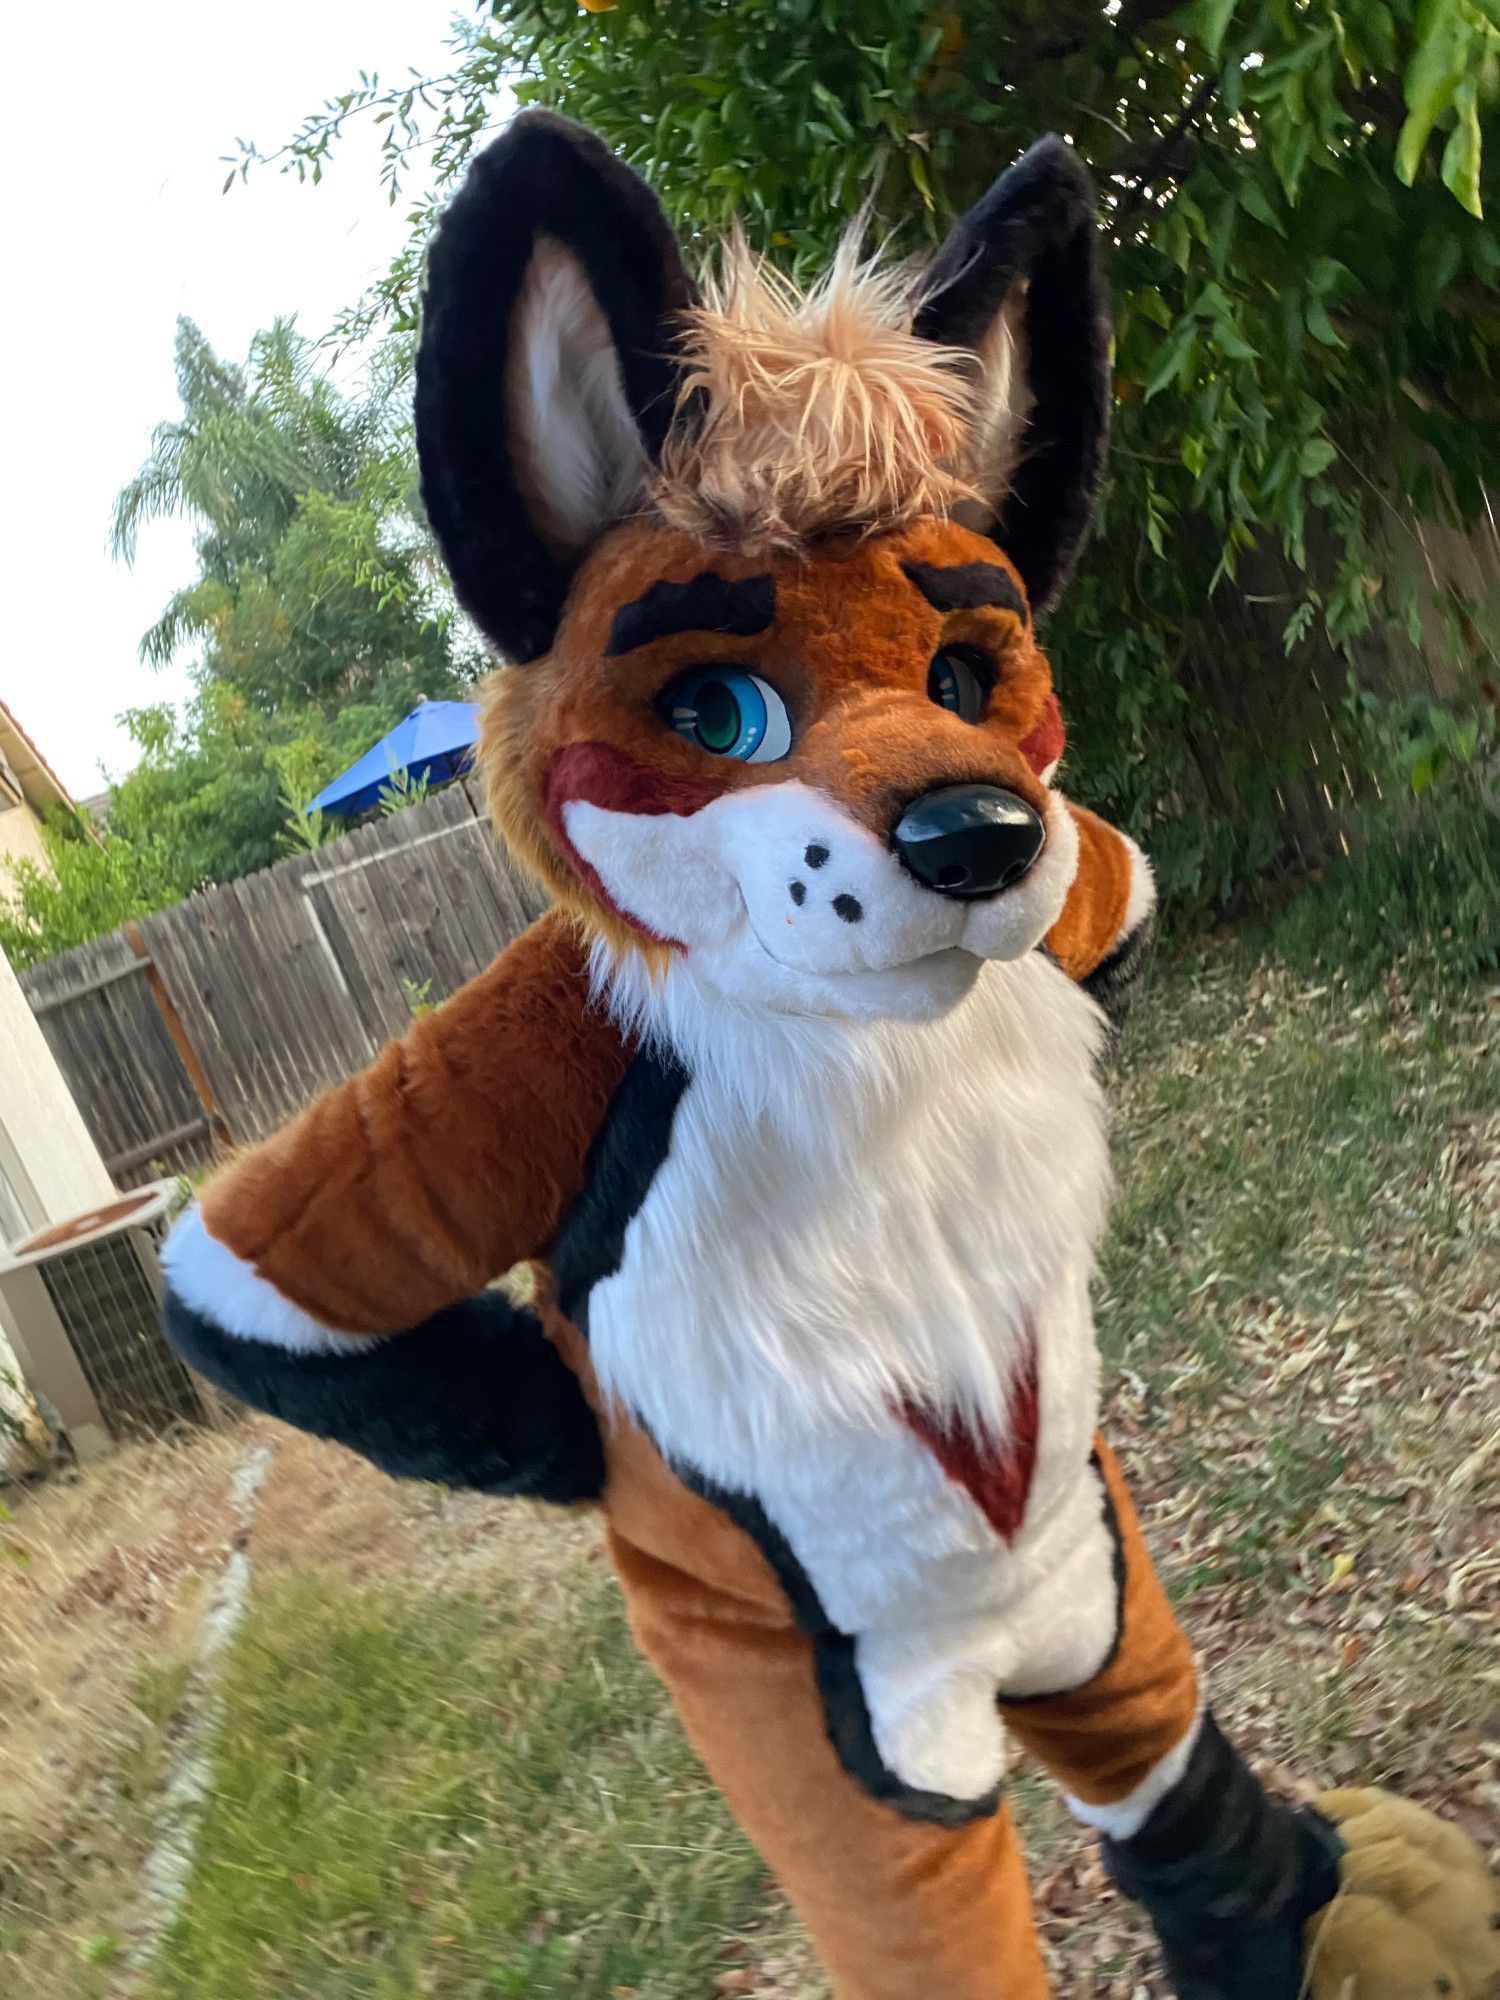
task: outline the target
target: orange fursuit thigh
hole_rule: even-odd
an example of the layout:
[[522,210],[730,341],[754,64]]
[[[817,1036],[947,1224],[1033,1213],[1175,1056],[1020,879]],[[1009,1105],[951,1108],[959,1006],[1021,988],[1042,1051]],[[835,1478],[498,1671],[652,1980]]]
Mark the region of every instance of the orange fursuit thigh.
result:
[[625,1588],[636,1638],[674,1696],[687,1732],[734,1812],[805,1921],[842,2000],[1045,2000],[1050,1991],[1036,1940],[1024,1865],[1008,1810],[953,1829],[911,1819],[870,1797],[845,1771],[829,1739],[816,1680],[812,1642],[796,1627],[788,1601],[767,1561],[746,1533],[679,1482],[641,1432],[617,1421],[608,1424],[609,1481],[605,1497],[612,1551]]

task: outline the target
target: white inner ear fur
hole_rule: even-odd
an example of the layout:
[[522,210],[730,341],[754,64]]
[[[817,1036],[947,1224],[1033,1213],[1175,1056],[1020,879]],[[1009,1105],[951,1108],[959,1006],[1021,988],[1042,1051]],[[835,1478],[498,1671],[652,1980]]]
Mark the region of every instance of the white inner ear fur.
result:
[[1026,283],[1014,286],[977,347],[977,387],[976,412],[971,431],[969,476],[993,512],[1005,497],[1023,449],[1024,434],[1034,399],[1030,392],[1024,317]]
[[648,458],[626,398],[615,342],[580,261],[557,240],[539,238],[514,311],[505,386],[517,481],[530,504],[536,528],[556,556],[571,557],[590,545],[605,527],[631,511],[643,495],[649,472]]

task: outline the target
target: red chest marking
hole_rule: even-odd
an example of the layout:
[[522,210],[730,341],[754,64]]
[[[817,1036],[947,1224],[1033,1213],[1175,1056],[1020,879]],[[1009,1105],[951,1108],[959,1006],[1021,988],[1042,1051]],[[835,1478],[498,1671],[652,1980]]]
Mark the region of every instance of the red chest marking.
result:
[[1009,1436],[999,1447],[954,1418],[941,1422],[912,1404],[903,1405],[900,1413],[905,1423],[936,1458],[948,1478],[969,1494],[996,1532],[1007,1544],[1013,1541],[1023,1522],[1035,1469],[1039,1438],[1039,1391],[1035,1342],[1028,1332],[1026,1353],[1011,1389]]

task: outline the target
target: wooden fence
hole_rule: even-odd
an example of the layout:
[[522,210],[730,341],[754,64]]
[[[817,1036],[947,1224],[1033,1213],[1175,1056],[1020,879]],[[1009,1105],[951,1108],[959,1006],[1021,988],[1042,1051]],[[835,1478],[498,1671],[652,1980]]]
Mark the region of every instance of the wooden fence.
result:
[[110,1171],[121,1187],[208,1165],[222,1145],[251,1141],[273,1130],[321,1088],[361,1067],[389,1037],[404,1031],[422,1004],[439,1002],[482,969],[544,906],[538,890],[514,869],[495,840],[475,793],[459,784],[306,855],[209,891],[22,974],[22,985]]
[[154,1178],[159,1170],[194,1170],[213,1157],[213,1127],[148,981],[148,965],[123,932],[116,932],[69,951],[21,976],[21,982],[46,1039],[116,1184],[126,1187]]

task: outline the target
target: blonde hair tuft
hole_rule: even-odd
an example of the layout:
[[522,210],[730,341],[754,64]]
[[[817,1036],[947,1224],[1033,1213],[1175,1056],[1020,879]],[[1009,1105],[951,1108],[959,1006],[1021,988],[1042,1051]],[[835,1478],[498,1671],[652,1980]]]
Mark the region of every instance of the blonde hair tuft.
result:
[[898,266],[861,258],[859,224],[846,234],[828,272],[806,290],[752,251],[739,231],[729,238],[701,305],[689,315],[683,338],[685,378],[679,415],[664,451],[654,502],[668,522],[708,542],[746,550],[796,550],[822,534],[881,532],[978,497],[962,470],[978,416],[974,355],[928,342],[913,332],[911,275]]

